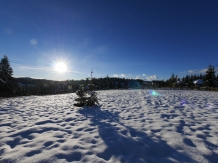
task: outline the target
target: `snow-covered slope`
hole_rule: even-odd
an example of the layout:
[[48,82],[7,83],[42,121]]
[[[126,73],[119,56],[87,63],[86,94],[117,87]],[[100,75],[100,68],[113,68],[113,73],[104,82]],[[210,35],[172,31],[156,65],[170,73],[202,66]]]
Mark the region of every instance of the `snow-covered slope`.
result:
[[42,163],[77,162],[101,162],[105,163],[124,162],[146,162],[150,163],[155,162],[218,162],[218,92],[182,91],[156,91],[161,96],[154,96],[147,90],[114,90],[112,91],[103,91],[99,92],[100,106],[93,108],[80,108],[73,105],[76,94],[70,94],[47,96],[34,96],[3,99],[0,100],[0,159],[4,163],[12,162],[19,163],[30,163],[38,162]]

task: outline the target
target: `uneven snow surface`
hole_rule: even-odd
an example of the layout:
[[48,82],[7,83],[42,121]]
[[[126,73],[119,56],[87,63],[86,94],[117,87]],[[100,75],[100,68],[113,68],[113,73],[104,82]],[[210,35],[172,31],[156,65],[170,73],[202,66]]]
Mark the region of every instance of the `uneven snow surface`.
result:
[[99,91],[99,98],[100,106],[91,108],[80,108],[73,105],[76,94],[70,94],[47,96],[35,96],[0,99],[0,159],[4,163],[53,163],[76,162],[93,162],[112,163],[117,162],[138,163],[143,162],[154,163],[158,162],[162,163],[181,162],[218,163],[218,92],[189,91],[157,90],[156,92],[161,96],[153,96],[149,94],[149,90],[112,90],[110,91]]

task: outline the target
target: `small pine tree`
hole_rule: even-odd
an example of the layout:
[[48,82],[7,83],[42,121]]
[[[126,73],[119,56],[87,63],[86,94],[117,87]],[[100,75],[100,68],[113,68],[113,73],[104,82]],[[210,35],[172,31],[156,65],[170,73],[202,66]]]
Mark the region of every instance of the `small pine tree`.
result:
[[93,89],[94,89],[94,84],[91,84],[89,85],[92,91],[91,90],[90,95],[91,96],[87,97],[87,92],[85,90],[83,85],[81,85],[77,91],[76,92],[76,93],[78,97],[79,98],[77,98],[74,100],[79,102],[77,103],[75,103],[74,106],[76,106],[81,107],[87,105],[85,106],[93,107],[91,106],[99,104],[97,94]]
[[87,98],[87,106],[91,107],[92,106],[98,104],[99,104],[97,96],[97,93],[93,91],[92,93],[91,91],[91,96]]
[[76,92],[77,96],[79,97],[74,100],[79,102],[77,103],[76,103],[73,105],[80,107],[85,105],[86,104],[87,96],[86,98],[87,92],[85,90],[83,85],[80,85],[78,90]]

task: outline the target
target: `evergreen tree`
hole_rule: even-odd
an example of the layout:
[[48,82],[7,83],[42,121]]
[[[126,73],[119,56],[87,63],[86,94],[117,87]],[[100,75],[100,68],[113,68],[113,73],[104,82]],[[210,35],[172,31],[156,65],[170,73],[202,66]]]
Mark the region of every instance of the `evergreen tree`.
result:
[[190,82],[191,84],[194,80],[194,76],[192,74],[190,78]]
[[90,97],[87,98],[87,102],[86,105],[90,107],[92,107],[94,105],[98,104],[99,105],[97,94],[96,92],[92,91]]
[[1,94],[0,96],[10,96],[14,95],[15,91],[15,88],[17,88],[16,84],[14,82],[14,78],[12,77],[13,73],[13,69],[11,67],[8,59],[7,56],[3,55],[5,56],[1,59],[0,66],[0,90]]
[[186,83],[189,83],[189,79],[190,79],[189,75],[186,75],[185,80]]
[[[77,98],[74,100],[78,102],[73,104],[75,105],[73,106],[84,107],[82,106],[86,106],[93,107],[91,106],[95,105],[99,104],[97,94],[93,89],[90,93],[90,96],[88,97],[87,98],[88,92],[86,92],[83,85],[80,85],[79,89],[76,92],[76,93],[78,97],[79,98]],[[94,89],[94,84],[90,84],[90,87],[91,85]]]
[[89,83],[89,78],[86,78],[86,80],[85,84],[88,85]]
[[121,81],[122,80],[118,79],[118,89],[121,88]]
[[208,68],[204,77],[204,79],[205,85],[211,87],[218,86],[218,84],[217,80],[215,76],[215,70],[213,65],[212,67],[211,63],[208,67]]
[[11,80],[12,78],[13,73],[13,69],[11,67],[7,56],[3,55],[5,56],[1,59],[0,66],[0,77],[3,81],[7,82]]
[[182,79],[183,83],[185,80],[185,78],[183,76]]
[[173,81],[175,80],[175,76],[174,73],[172,73],[171,78],[172,82]]
[[111,79],[109,82],[109,89],[110,89],[114,88],[112,87],[113,83]]
[[85,90],[83,85],[80,85],[79,89],[76,91],[76,93],[78,97],[78,98],[74,100],[79,102],[77,103],[76,103],[73,105],[80,107],[85,105],[86,103],[87,98],[86,95],[87,97],[87,92]]
[[171,87],[175,82],[176,84],[177,79],[174,74],[175,73],[172,73],[171,78],[166,81],[166,84]]
[[201,74],[200,73],[199,79],[203,79],[203,75]]
[[197,80],[197,75],[196,74],[193,76],[193,80]]

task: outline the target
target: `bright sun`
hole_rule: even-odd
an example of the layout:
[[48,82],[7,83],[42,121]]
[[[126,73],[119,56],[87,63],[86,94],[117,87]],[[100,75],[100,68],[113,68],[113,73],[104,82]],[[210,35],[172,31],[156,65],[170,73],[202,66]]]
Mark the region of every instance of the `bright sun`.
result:
[[67,69],[66,63],[62,62],[57,62],[55,65],[55,70],[59,73],[64,73],[68,70]]

